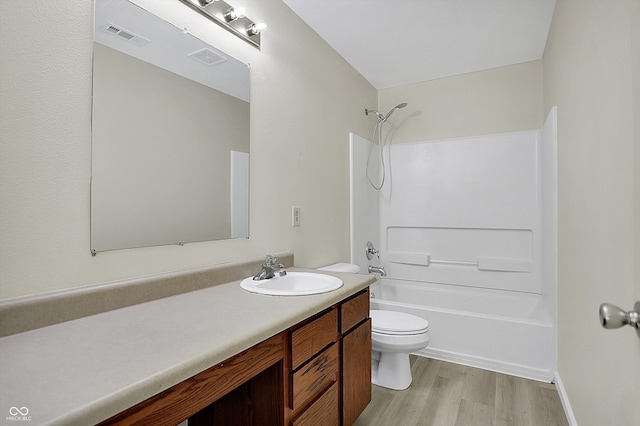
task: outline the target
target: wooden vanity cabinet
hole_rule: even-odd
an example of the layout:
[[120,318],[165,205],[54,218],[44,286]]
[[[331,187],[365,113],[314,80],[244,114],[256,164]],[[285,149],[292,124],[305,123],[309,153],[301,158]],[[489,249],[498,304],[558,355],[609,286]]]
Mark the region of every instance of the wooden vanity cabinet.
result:
[[104,421],[100,425],[129,424],[173,426],[188,418],[190,426],[210,425],[295,426],[351,426],[371,400],[371,321],[369,317],[369,289],[365,290],[282,332]]
[[366,407],[371,400],[371,344],[371,320],[369,316],[369,290],[364,292],[341,304],[342,380],[342,426],[351,426]]

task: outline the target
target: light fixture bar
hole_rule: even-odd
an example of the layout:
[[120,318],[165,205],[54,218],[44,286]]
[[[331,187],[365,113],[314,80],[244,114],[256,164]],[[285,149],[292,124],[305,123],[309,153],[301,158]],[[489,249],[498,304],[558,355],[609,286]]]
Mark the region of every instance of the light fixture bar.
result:
[[[240,8],[235,8],[227,3],[223,0],[179,0],[212,21],[254,46],[259,49],[260,48],[261,30],[267,25],[259,23],[256,23],[244,15],[244,9]],[[256,31],[256,28],[260,29]]]

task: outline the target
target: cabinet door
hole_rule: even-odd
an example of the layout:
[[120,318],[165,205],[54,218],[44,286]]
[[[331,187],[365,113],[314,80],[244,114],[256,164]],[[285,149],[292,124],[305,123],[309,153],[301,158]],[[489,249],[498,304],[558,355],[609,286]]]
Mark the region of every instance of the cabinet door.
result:
[[371,318],[363,323],[348,334],[343,337],[343,426],[351,426],[366,407],[371,400]]

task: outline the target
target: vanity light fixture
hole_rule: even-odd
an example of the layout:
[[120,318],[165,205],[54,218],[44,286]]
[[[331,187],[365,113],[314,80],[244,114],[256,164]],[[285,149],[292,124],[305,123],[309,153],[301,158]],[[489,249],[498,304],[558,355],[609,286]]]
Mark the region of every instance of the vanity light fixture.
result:
[[246,12],[244,8],[231,6],[224,0],[178,0],[180,1],[198,12],[202,15],[254,46],[260,49],[260,40],[262,31],[266,28],[266,24],[262,23],[257,23],[246,17]]

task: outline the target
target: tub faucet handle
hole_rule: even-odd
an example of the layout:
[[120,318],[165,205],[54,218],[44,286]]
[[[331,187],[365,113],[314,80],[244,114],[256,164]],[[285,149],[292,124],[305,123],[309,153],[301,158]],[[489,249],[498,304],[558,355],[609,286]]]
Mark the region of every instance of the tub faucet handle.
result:
[[365,253],[368,260],[372,260],[373,255],[376,255],[378,259],[380,258],[380,254],[378,250],[376,250],[372,243],[370,241],[366,243],[365,249]]

